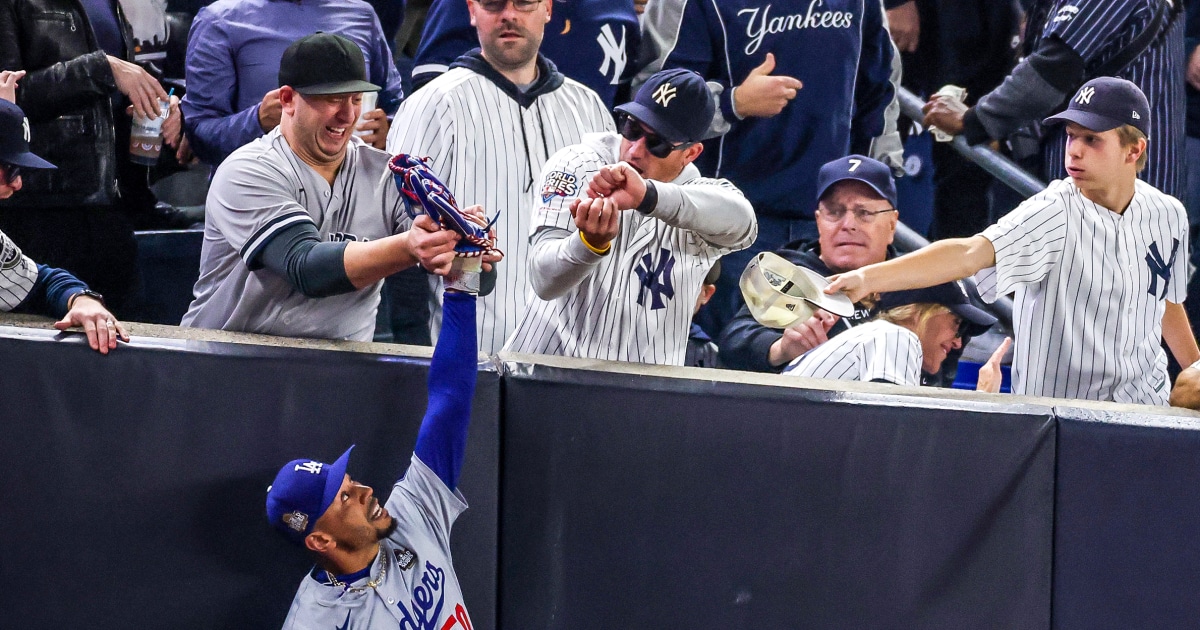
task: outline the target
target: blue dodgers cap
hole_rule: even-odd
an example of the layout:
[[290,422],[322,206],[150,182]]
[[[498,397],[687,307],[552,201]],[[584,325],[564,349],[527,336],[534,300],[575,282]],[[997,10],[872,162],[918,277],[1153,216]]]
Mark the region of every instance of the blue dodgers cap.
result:
[[629,114],[665,138],[675,143],[696,142],[706,139],[716,110],[714,100],[703,77],[693,71],[677,68],[657,72],[639,89],[633,101],[618,106],[614,109]]
[[1092,131],[1103,132],[1128,124],[1149,136],[1150,110],[1147,98],[1137,85],[1127,80],[1113,77],[1100,77],[1087,82],[1078,90],[1065,111],[1044,119],[1043,124],[1050,125],[1068,122],[1074,122]]
[[54,169],[58,167],[30,152],[29,143],[31,135],[29,123],[23,111],[17,105],[6,100],[0,98],[0,162],[27,168]]
[[890,203],[894,209],[897,205],[897,192],[890,168],[878,160],[856,154],[830,161],[822,166],[818,174],[817,202],[822,199],[830,187],[839,182],[847,180],[856,180],[865,183]]
[[966,333],[970,336],[976,336],[985,332],[998,321],[995,317],[971,304],[969,297],[961,281],[953,281],[925,288],[883,293],[878,306],[879,311],[885,311],[893,308],[910,304],[929,303],[942,305],[961,318],[968,324]]
[[343,482],[350,454],[353,449],[353,444],[332,465],[307,459],[293,460],[282,467],[267,491],[266,505],[267,517],[272,526],[297,545],[302,545],[304,539],[312,530],[316,521],[328,508],[335,498]]

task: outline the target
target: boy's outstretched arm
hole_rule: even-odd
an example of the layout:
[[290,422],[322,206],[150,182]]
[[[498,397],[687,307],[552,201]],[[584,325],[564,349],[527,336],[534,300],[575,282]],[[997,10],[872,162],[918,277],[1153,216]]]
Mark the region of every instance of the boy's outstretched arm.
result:
[[917,251],[891,260],[866,266],[856,270],[832,276],[830,285],[824,290],[829,295],[842,290],[853,302],[858,302],[870,294],[927,287],[968,277],[981,270],[995,265],[995,249],[988,239],[979,234],[971,237],[941,240]]

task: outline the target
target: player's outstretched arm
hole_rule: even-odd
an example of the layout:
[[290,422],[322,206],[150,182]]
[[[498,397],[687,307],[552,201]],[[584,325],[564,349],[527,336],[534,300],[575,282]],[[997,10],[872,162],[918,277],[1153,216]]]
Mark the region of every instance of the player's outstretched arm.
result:
[[418,436],[415,449],[416,456],[439,476],[450,490],[456,490],[466,445],[467,433],[477,377],[476,296],[447,290],[444,296],[442,326],[431,364],[428,382],[428,405]]
[[873,264],[853,271],[833,276],[825,292],[830,295],[840,290],[847,295],[852,302],[858,302],[870,294],[927,287],[968,277],[981,270],[995,265],[995,250],[990,241],[980,234],[966,238],[948,239],[936,242],[917,251],[886,262]]

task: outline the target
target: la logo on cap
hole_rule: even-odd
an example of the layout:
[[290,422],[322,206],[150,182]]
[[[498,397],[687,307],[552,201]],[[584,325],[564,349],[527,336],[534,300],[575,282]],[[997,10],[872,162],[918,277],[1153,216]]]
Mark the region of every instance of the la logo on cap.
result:
[[1077,103],[1084,104],[1090,104],[1090,101],[1095,92],[1095,87],[1088,86],[1081,89],[1075,99]]
[[663,83],[655,91],[651,97],[664,108],[668,107],[670,101],[676,96],[677,90],[669,83]]

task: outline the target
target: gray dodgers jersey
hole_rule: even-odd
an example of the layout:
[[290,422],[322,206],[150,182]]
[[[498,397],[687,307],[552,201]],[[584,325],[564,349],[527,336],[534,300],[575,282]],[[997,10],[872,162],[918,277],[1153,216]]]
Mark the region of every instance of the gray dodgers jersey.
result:
[[531,229],[530,282],[541,295],[554,295],[547,301],[532,295],[529,306],[504,350],[511,351],[683,366],[694,307],[705,276],[721,255],[748,247],[757,235],[757,224],[751,204],[728,180],[705,178],[690,163],[672,183],[657,183],[658,205],[648,216],[631,209],[619,213],[619,232],[606,256],[589,251],[580,239],[570,208],[575,199],[586,196],[589,183],[602,166],[618,163],[622,137],[612,132],[585,135],[582,143],[558,151],[544,167]]
[[381,554],[370,566],[369,575],[347,586],[363,587],[380,573],[380,562],[387,562],[387,574],[379,586],[355,592],[317,580],[310,571],[300,585],[283,626],[284,630],[384,629],[393,630],[468,630],[472,627],[451,558],[450,535],[452,524],[468,506],[461,494],[451,490],[415,454],[404,477],[396,484],[384,507],[397,521],[397,530],[381,543]]
[[332,185],[295,155],[278,128],[234,152],[218,167],[208,192],[200,275],[194,290],[195,298],[182,322],[182,326],[303,337],[371,341],[382,281],[353,292],[322,298],[309,298],[292,286],[288,279],[255,263],[265,244],[280,231],[301,222],[312,222],[324,241],[368,241],[407,231],[411,221],[387,165],[390,156],[353,137],[347,147],[346,158]]
[[4,233],[0,231],[0,311],[11,311],[21,304],[31,292],[39,276],[37,266],[31,259],[24,255],[14,242]]

